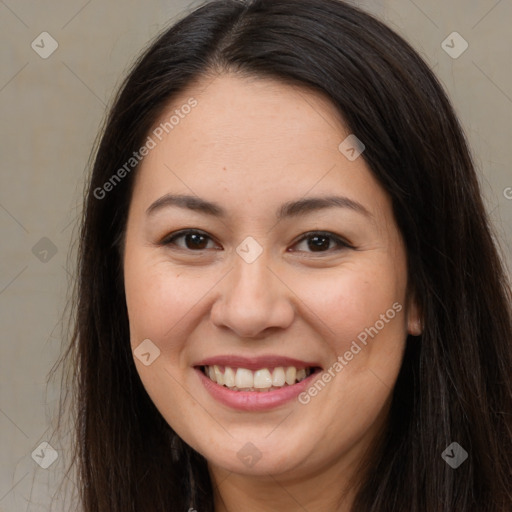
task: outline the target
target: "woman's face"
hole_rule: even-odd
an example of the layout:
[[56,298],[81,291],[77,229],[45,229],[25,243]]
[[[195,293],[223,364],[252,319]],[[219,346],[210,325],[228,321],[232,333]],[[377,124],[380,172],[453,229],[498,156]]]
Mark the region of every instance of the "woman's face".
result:
[[373,177],[351,138],[341,144],[349,135],[332,104],[316,93],[269,80],[252,80],[224,74],[207,83],[198,84],[176,99],[158,122],[136,178],[127,224],[124,264],[125,287],[134,360],[142,382],[159,411],[181,438],[208,459],[210,467],[248,475],[306,476],[334,466],[340,471],[356,463],[383,425],[402,358],[407,333],[419,334],[419,320],[415,306],[406,299],[406,256],[388,196]]

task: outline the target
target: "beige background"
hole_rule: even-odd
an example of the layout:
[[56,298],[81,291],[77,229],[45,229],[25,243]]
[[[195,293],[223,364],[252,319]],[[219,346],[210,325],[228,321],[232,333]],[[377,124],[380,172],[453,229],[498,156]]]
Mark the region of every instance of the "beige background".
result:
[[[35,2],[24,0],[0,0],[0,73],[1,145],[0,228],[1,232],[0,313],[2,338],[0,364],[0,512],[47,511],[49,500],[61,478],[67,450],[57,445],[58,459],[47,469],[40,468],[30,455],[43,441],[50,441],[50,420],[59,392],[55,383],[46,388],[46,375],[57,358],[62,341],[60,320],[67,297],[67,287],[74,270],[65,262],[76,233],[76,220],[80,209],[84,173],[90,149],[113,92],[133,58],[160,29],[195,6],[188,1],[83,0]],[[512,44],[512,2],[503,0],[459,0],[451,1],[376,0],[357,3],[385,20],[423,55],[445,85],[463,124],[482,175],[483,190],[507,261],[512,264],[512,165],[512,72],[510,67]],[[470,46],[458,59],[453,59],[440,46],[451,32],[458,31]],[[45,30],[58,42],[58,49],[45,60],[31,48],[31,42]],[[55,510],[69,510],[60,497]]]

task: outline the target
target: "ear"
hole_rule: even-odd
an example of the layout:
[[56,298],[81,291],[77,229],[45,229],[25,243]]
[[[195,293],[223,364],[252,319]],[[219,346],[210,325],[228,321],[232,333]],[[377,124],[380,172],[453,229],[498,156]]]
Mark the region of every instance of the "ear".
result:
[[421,309],[418,304],[415,294],[411,293],[409,296],[407,306],[407,332],[414,336],[418,336],[422,334],[423,330],[423,324],[422,313]]

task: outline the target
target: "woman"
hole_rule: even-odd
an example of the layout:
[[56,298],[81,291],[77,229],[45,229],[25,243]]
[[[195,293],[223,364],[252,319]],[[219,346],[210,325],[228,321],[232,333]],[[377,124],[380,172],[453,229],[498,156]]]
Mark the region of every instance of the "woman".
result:
[[216,0],[198,9],[161,35],[135,64],[115,100],[98,147],[86,199],[81,233],[75,331],[67,356],[74,365],[77,456],[83,511],[179,511],[288,510],[372,512],[503,511],[512,510],[511,295],[484,208],[472,159],[456,117],[437,79],[407,43],[375,18],[337,0]]

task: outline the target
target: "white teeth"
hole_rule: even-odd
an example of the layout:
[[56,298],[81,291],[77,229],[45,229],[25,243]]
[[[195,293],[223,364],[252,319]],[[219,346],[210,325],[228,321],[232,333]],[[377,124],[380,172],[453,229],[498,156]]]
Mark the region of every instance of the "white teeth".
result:
[[280,387],[284,385],[285,383],[285,375],[284,368],[282,367],[276,367],[273,372],[272,375],[272,385]]
[[214,370],[216,381],[218,384],[222,385],[224,384],[224,380],[222,372],[221,372],[219,367],[216,365],[214,365]]
[[268,369],[264,369],[258,370],[254,373],[254,380],[253,387],[258,388],[268,388],[272,387],[273,382],[272,381],[272,375]]
[[240,389],[241,388],[252,388],[254,384],[253,374],[250,370],[243,368],[238,368],[236,372],[235,381],[235,386]]
[[224,372],[216,365],[205,367],[205,373],[210,379],[218,384],[237,391],[258,391],[262,392],[275,390],[287,385],[292,385],[306,378],[311,373],[310,369],[302,368],[298,370],[294,367],[275,367],[272,372],[269,368],[263,368],[254,372],[245,368],[238,368],[224,367]]
[[224,376],[224,384],[228,387],[234,387],[235,385],[235,373],[233,369],[229,367],[225,367]]
[[297,371],[295,367],[287,367],[285,373],[285,379],[287,384],[290,385],[294,384],[296,379],[297,373]]

